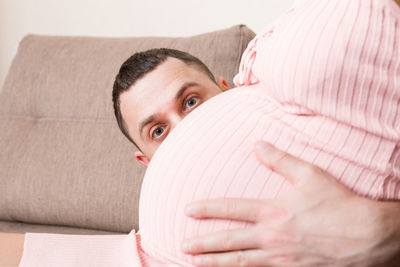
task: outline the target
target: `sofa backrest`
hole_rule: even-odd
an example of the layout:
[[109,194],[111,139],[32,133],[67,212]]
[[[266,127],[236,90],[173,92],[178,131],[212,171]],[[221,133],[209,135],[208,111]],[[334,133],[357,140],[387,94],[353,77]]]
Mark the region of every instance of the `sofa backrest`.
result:
[[232,87],[232,78],[237,71],[242,53],[255,34],[245,26],[239,25],[227,29],[185,38],[150,37],[114,38],[40,36],[32,35],[25,37],[21,42],[16,56],[10,69],[0,96],[0,220],[40,224],[63,225],[120,232],[129,232],[132,228],[138,229],[138,206],[140,187],[145,169],[134,160],[133,154],[136,149],[120,132],[114,118],[111,96],[113,82],[121,64],[133,53],[156,47],[165,47],[178,49],[189,52],[204,61],[215,75],[225,77]]

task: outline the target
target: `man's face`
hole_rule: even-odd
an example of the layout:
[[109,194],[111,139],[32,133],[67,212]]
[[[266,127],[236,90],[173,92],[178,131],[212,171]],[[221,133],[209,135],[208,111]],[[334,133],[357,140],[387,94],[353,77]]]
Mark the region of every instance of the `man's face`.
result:
[[229,88],[224,79],[218,78],[218,85],[213,82],[206,74],[194,66],[190,66],[179,60],[174,58],[169,58],[135,83],[130,89],[120,95],[120,105],[122,116],[125,122],[129,134],[142,152],[138,151],[135,154],[136,159],[142,163],[147,165],[160,144],[177,124],[188,114],[204,102],[216,95]]

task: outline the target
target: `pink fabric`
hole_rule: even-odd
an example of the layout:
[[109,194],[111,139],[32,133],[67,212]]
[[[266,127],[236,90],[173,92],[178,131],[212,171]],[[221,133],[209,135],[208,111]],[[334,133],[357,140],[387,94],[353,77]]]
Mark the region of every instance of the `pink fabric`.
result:
[[159,267],[165,266],[167,267],[176,265],[161,262],[147,255],[140,247],[140,235],[133,230],[127,235],[73,235],[51,234],[27,233],[25,238],[23,255],[19,267],[82,267],[86,266],[107,267],[117,267],[150,266]]
[[262,31],[249,45],[243,56],[240,71],[234,80],[239,87],[215,97],[199,107],[185,118],[163,142],[153,157],[146,173],[141,192],[139,222],[142,240],[141,245],[148,254],[160,260],[189,266],[191,258],[181,253],[181,244],[185,238],[225,229],[247,227],[246,223],[217,220],[196,221],[183,215],[184,206],[193,200],[221,197],[274,198],[291,188],[289,183],[260,164],[253,151],[254,143],[262,139],[292,154],[321,167],[357,194],[375,199],[400,199],[400,160],[399,156],[400,134],[400,23],[398,7],[382,0],[309,0],[296,3],[290,11]]
[[20,265],[22,267],[29,266],[46,267],[60,266],[58,267],[69,266],[102,266],[106,267],[111,266],[138,266],[135,264],[141,261],[137,249],[137,240],[134,230],[128,235],[99,235],[95,236],[85,235],[71,235],[49,234],[43,234],[27,233],[25,239],[23,256]]
[[[138,257],[135,266],[153,266],[153,261],[180,266],[191,266],[191,258],[181,252],[181,243],[186,238],[223,229],[247,227],[246,223],[217,220],[196,221],[183,215],[184,206],[193,200],[220,197],[275,198],[291,187],[282,177],[270,171],[259,163],[253,151],[254,143],[262,139],[298,157],[317,165],[332,175],[357,194],[376,199],[400,199],[400,193],[400,19],[400,8],[390,0],[298,0],[291,10],[259,34],[250,44],[243,56],[239,73],[235,78],[235,82],[239,87],[215,97],[199,107],[185,118],[162,143],[152,159],[143,182],[140,203],[140,220],[141,242],[138,250],[133,249],[132,254],[145,256],[140,264]],[[27,256],[36,244],[29,241],[25,248]]]

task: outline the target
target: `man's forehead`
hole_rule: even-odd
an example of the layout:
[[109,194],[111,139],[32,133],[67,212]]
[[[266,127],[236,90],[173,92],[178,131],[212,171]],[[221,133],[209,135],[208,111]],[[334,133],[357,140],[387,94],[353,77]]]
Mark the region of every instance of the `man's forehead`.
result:
[[120,97],[121,102],[129,102],[130,104],[141,105],[150,101],[161,98],[166,99],[169,95],[173,95],[178,88],[180,84],[191,78],[186,76],[185,69],[181,71],[178,78],[178,73],[171,68],[161,68],[153,71],[147,74],[130,87],[127,91],[123,92]]
[[168,99],[168,97],[172,97],[185,83],[195,83],[200,84],[205,80],[209,80],[208,76],[196,68],[188,65],[180,60],[173,58],[169,58],[164,62],[162,63],[153,70],[146,74],[132,85],[129,89],[120,95],[120,100],[121,104],[126,100],[132,104],[140,105],[149,101],[155,98],[159,99],[160,98]]
[[192,76],[195,74],[193,73],[199,71],[192,66],[187,64],[180,60],[175,58],[168,58],[154,69],[147,73],[134,84],[134,86],[140,86],[144,84],[157,84],[161,82],[166,82],[166,83],[179,77]]

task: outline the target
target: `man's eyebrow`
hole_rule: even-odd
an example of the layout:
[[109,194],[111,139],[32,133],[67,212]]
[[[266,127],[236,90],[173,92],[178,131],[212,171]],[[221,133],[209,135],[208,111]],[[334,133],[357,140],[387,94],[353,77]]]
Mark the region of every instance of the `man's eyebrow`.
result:
[[178,91],[175,96],[175,100],[177,101],[184,93],[187,89],[194,86],[198,86],[200,84],[193,82],[188,82],[184,83]]
[[139,128],[139,132],[143,139],[143,137],[142,133],[144,127],[148,124],[152,123],[155,119],[156,121],[157,116],[156,114],[154,115],[152,115],[143,120],[140,124]]

